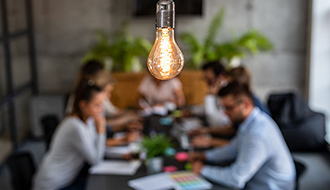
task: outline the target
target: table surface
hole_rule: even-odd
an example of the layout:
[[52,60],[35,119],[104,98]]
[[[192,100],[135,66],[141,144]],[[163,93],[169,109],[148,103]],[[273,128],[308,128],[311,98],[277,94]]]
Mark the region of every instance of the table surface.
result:
[[[128,186],[128,181],[131,180],[147,176],[147,173],[146,168],[143,164],[139,169],[135,175],[131,176],[108,175],[90,175],[87,186],[87,190],[107,190],[111,189],[120,190],[130,190],[134,189]],[[212,182],[213,186],[212,190],[230,190],[230,188],[224,187],[213,183]]]
[[[88,182],[87,185],[87,190],[107,190],[111,189],[120,190],[132,190],[132,188],[128,186],[128,181],[142,177],[143,177],[147,176],[147,171],[145,165],[142,164],[140,168],[138,170],[135,175],[131,176],[117,175],[96,175],[94,174],[89,176]],[[163,126],[159,124],[159,119],[163,117],[157,116],[152,116],[145,121],[145,124],[143,133],[145,134],[149,133],[149,132],[151,128],[157,132],[162,132],[168,135],[169,135],[169,129],[172,127],[167,126]],[[176,166],[179,170],[183,170],[184,168],[185,163],[181,163],[177,161],[173,158],[166,158],[164,161],[164,165],[172,165]],[[218,190],[229,190],[230,188],[225,187],[212,183],[213,184],[213,188],[211,189]]]

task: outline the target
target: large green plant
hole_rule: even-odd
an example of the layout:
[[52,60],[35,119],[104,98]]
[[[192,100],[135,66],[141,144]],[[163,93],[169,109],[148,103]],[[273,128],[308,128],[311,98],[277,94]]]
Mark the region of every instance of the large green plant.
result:
[[215,15],[210,24],[207,35],[205,39],[201,44],[194,34],[188,32],[184,33],[179,36],[182,41],[189,47],[189,55],[190,59],[187,63],[187,67],[194,68],[199,68],[202,63],[205,62],[220,60],[224,60],[227,64],[231,62],[233,58],[241,58],[245,57],[249,53],[256,54],[260,51],[269,51],[273,49],[273,45],[268,38],[261,34],[257,30],[253,29],[249,31],[245,34],[238,38],[235,38],[231,41],[223,43],[219,43],[215,42],[216,37],[222,25],[224,18],[225,13],[224,9],[220,9],[218,13]]
[[97,42],[95,46],[91,48],[89,52],[85,55],[83,59],[83,63],[88,61],[94,59],[101,61],[104,63],[111,59],[113,64],[112,71],[121,71],[130,72],[137,69],[135,67],[139,67],[138,69],[142,69],[141,58],[147,57],[153,45],[147,40],[141,37],[134,37],[127,33],[127,29],[128,25],[124,24],[121,30],[117,32],[112,42],[107,36],[106,36],[104,32],[98,31],[96,32]]
[[144,137],[142,141],[142,147],[146,150],[147,154],[147,158],[149,159],[160,156],[164,156],[166,152],[166,148],[167,149],[172,147],[171,139],[168,138],[164,135],[157,135],[153,137]]

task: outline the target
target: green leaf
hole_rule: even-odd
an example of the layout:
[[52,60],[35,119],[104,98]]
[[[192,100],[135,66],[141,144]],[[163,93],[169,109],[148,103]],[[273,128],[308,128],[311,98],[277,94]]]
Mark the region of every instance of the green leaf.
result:
[[134,37],[128,33],[128,22],[124,22],[120,30],[116,32],[115,38],[111,41],[104,32],[100,31],[96,31],[95,34],[96,39],[96,43],[86,54],[82,59],[82,62],[85,63],[91,59],[95,59],[104,62],[105,59],[111,58],[113,61],[113,70],[116,71],[128,71],[126,72],[132,71],[133,67],[133,57],[136,65],[136,60],[138,59],[147,57],[153,45],[147,40],[140,37]]
[[238,46],[239,46],[244,49],[249,51],[253,54],[255,54],[259,53],[259,50],[264,51],[269,51],[273,49],[274,47],[274,46],[267,37],[258,32],[258,31],[254,29],[249,31],[238,40]]
[[186,44],[190,47],[191,54],[192,53],[196,53],[196,52],[200,51],[201,47],[201,46],[194,34],[188,33],[184,33],[180,35],[179,34],[179,38]]
[[210,49],[213,44],[221,26],[222,26],[224,17],[225,11],[222,7],[212,20],[208,30],[208,33],[206,38],[205,43],[204,45],[205,49]]
[[168,138],[164,135],[157,135],[154,137],[144,137],[142,140],[142,144],[143,148],[147,151],[147,158],[149,159],[154,157],[163,156],[165,155],[166,151],[167,148],[171,148],[172,146],[171,139]]

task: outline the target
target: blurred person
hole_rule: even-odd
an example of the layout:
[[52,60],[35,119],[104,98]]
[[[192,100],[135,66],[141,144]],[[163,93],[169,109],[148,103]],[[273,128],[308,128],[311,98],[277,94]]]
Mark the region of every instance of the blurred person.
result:
[[226,126],[230,124],[230,120],[227,115],[226,116],[221,108],[219,99],[217,96],[218,91],[224,86],[227,84],[225,73],[226,72],[225,68],[221,62],[219,61],[215,61],[213,62],[209,62],[203,65],[202,68],[205,80],[206,80],[209,87],[209,89],[208,93],[205,97],[204,102],[205,115],[208,122],[210,126],[214,126],[221,127]]
[[226,73],[226,69],[220,61],[212,61],[214,62],[209,62],[203,65],[202,68],[204,77],[209,87],[208,94],[205,96],[204,101],[205,116],[207,121],[209,125],[208,127],[203,127],[192,130],[188,134],[194,138],[191,141],[191,146],[199,148],[206,148],[211,147],[222,146],[229,143],[230,141],[226,139],[213,138],[204,134],[222,135],[221,136],[225,135],[230,136],[235,134],[235,129],[231,127],[231,123],[229,118],[224,112],[221,106],[220,99],[217,94],[222,87],[227,85]]
[[[140,138],[140,131],[142,131],[143,127],[137,115],[133,113],[127,112],[124,113],[119,116],[113,116],[112,118],[111,113],[103,110],[103,114],[106,118],[107,124],[107,137],[108,137],[106,142],[107,146],[115,146],[124,144],[136,141]],[[101,88],[106,96],[106,98],[103,103],[103,108],[107,109],[108,107],[104,105],[111,104],[110,100],[112,91],[114,87],[114,83],[113,80],[108,73],[104,71],[101,71],[91,78],[95,81],[95,85]],[[112,138],[114,133],[120,131],[126,131],[126,136],[118,138]]]
[[103,159],[105,150],[106,134],[106,122],[104,117],[102,116],[103,102],[106,97],[102,89],[96,86],[94,82],[95,81],[83,79],[76,88],[75,94],[76,94],[72,113],[62,120],[55,133],[49,150],[43,159],[34,179],[33,190],[47,190],[70,189],[84,189],[86,178],[82,172],[86,165],[88,166],[97,164]]
[[[103,71],[104,69],[104,65],[100,62],[96,60],[91,60],[89,61],[81,67],[81,68],[76,81],[76,84],[73,91],[74,91],[77,89],[80,82],[83,78],[90,78],[100,71]],[[65,112],[66,114],[70,114],[72,113],[74,101],[75,95],[74,93],[71,93],[68,100]]]
[[[241,84],[246,85],[251,89],[251,75],[249,71],[246,67],[240,66],[239,66],[228,71],[224,76],[225,77],[227,82],[229,82],[236,81]],[[206,148],[211,147],[222,146],[229,143],[229,140],[224,139],[212,138],[208,136],[202,135],[198,136],[192,140],[192,145],[196,147]],[[228,125],[224,127],[202,128],[194,130],[190,132],[193,135],[200,134],[204,134],[227,135],[233,135],[235,134],[237,129],[237,125],[235,124],[233,125]],[[259,108],[260,110],[265,112],[266,113],[271,116],[271,114],[269,108],[264,104],[260,101],[254,93],[252,93],[253,100],[254,106]]]
[[140,95],[151,107],[161,105],[159,106],[166,104],[164,103],[170,102],[174,103],[178,108],[183,107],[185,104],[185,98],[182,86],[182,84],[178,78],[176,77],[172,79],[168,80],[159,80],[150,75],[148,75],[143,78],[138,88]]
[[103,113],[107,120],[107,125],[108,123],[111,127],[112,132],[125,131],[126,129],[133,130],[142,130],[142,125],[140,121],[141,119],[134,112],[124,111],[120,110],[113,105],[110,100],[113,89],[115,84],[114,79],[112,79],[108,73],[104,71],[100,71],[93,77],[91,78],[94,78],[97,86],[100,86],[103,90],[107,97],[103,103],[104,108],[104,112]]
[[[124,131],[133,127],[135,130],[137,125],[142,131],[142,125],[137,124],[140,119],[137,115],[132,112],[128,112],[121,110],[114,106],[110,100],[111,93],[114,88],[115,81],[108,73],[104,71],[104,67],[102,63],[96,60],[91,60],[86,63],[81,69],[79,74],[77,78],[77,85],[83,79],[91,79],[95,80],[97,86],[103,89],[108,96],[103,103],[104,109],[103,113],[106,118],[108,126],[107,128],[108,134],[112,134],[113,132]],[[72,111],[74,99],[74,94],[71,94],[67,104],[66,113],[70,114]]]
[[[254,106],[252,94],[247,85],[242,85],[237,82],[233,82],[220,90],[219,94],[221,101],[226,113],[233,123],[238,123],[238,133],[234,139],[228,145],[204,152],[195,152],[189,155],[189,160],[192,161],[192,170],[217,183],[235,188],[244,189],[262,190],[266,189],[287,190],[293,190],[295,187],[295,176],[296,178],[295,168],[292,157],[278,127],[269,115]],[[217,164],[221,163],[230,160],[235,160],[230,166],[224,167],[204,165],[203,161],[211,162]]]
[[[240,84],[244,84],[248,86],[250,89],[251,91],[252,87],[252,79],[250,71],[245,67],[243,66],[239,66],[228,71],[226,75],[226,80],[229,82],[236,81],[240,83]],[[266,113],[271,116],[271,113],[268,107],[263,103],[260,100],[253,92],[252,94],[253,98],[253,102],[255,106]]]

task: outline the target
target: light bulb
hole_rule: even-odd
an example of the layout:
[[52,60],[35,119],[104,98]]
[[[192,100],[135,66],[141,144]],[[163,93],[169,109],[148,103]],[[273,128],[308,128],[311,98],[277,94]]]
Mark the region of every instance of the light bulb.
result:
[[156,22],[156,37],[155,42],[151,51],[148,57],[147,65],[150,72],[155,78],[162,80],[167,80],[173,78],[179,74],[182,70],[184,63],[184,57],[181,51],[175,41],[174,34],[175,12],[175,5],[173,0],[161,0],[157,3]]

